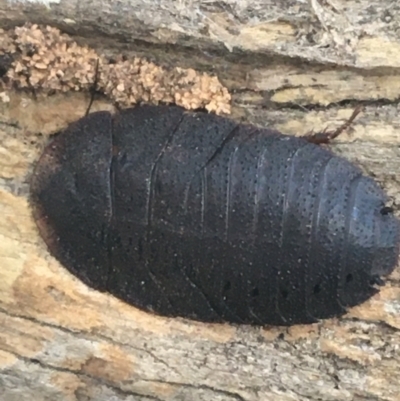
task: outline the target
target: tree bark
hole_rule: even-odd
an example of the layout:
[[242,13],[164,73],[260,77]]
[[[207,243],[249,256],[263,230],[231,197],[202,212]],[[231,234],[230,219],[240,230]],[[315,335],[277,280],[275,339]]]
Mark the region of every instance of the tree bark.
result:
[[[0,102],[0,292],[0,400],[240,400],[244,401],[367,400],[391,401],[400,400],[399,370],[400,366],[400,272],[397,268],[379,294],[339,319],[331,319],[312,325],[287,328],[214,325],[151,315],[89,288],[68,273],[47,251],[32,219],[28,196],[30,174],[49,135],[85,114],[89,93],[72,93],[33,97],[19,91],[9,91],[10,102]],[[134,0],[119,2],[109,0],[40,2],[0,0],[0,27],[6,29],[27,21],[55,26],[72,35],[78,41],[111,58],[123,52],[127,57],[143,56],[166,67],[179,66],[215,74],[232,94],[232,118],[274,128],[289,134],[298,135],[335,127],[349,117],[355,106],[361,103],[367,106],[346,135],[341,135],[331,146],[333,151],[356,163],[383,185],[397,208],[400,203],[400,144],[398,102],[400,87],[400,8],[388,0],[337,0],[283,1],[279,0],[161,1]],[[93,109],[111,108],[109,101],[100,100]]]

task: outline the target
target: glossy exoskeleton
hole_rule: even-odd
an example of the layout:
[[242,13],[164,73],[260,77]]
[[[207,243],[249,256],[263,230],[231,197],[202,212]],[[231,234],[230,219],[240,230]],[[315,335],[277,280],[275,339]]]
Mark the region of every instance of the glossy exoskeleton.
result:
[[238,124],[228,119],[200,112],[189,112],[174,106],[142,106],[116,113],[96,112],[72,124],[47,146],[34,172],[31,188],[33,211],[41,234],[53,255],[71,272],[91,287],[111,294],[139,308],[166,316],[180,316],[206,322],[225,322],[263,325],[267,324],[288,325],[313,322],[345,313],[347,308],[361,303],[377,292],[376,284],[396,267],[399,249],[399,222],[385,205],[387,197],[377,184],[357,167],[329,151],[304,139],[284,135],[276,131]]

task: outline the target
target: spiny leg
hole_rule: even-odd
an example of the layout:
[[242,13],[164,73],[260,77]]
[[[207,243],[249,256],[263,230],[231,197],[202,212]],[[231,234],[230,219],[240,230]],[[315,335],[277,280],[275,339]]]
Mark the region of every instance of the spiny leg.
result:
[[327,128],[320,132],[311,132],[303,136],[308,142],[313,143],[318,145],[323,144],[327,144],[337,137],[343,132],[349,128],[356,118],[364,109],[363,105],[358,105],[354,110],[352,114],[348,120],[344,122],[341,126],[334,130],[329,131]]

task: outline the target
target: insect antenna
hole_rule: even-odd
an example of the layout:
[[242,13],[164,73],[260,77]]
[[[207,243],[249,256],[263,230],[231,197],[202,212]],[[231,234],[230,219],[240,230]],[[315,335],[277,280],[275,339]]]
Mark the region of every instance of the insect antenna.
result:
[[99,78],[99,58],[97,58],[95,69],[95,72],[94,81],[91,86],[89,90],[89,91],[91,94],[91,96],[89,104],[85,114],[86,117],[88,115],[93,104],[95,97],[95,96],[98,91],[97,87]]

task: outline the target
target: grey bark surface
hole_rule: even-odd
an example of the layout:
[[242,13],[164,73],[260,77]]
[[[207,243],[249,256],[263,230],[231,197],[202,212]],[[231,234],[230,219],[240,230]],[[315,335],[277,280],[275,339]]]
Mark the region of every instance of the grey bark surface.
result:
[[[29,208],[28,181],[34,165],[49,135],[84,114],[90,95],[71,93],[34,99],[26,94],[10,93],[10,102],[0,104],[0,400],[174,400],[296,401],[317,400],[359,400],[400,401],[400,272],[397,268],[379,294],[366,303],[350,310],[345,317],[307,326],[257,328],[205,324],[150,315],[89,288],[70,275],[48,252],[39,236]],[[167,66],[189,67],[216,74],[233,94],[232,118],[274,128],[289,134],[298,135],[335,127],[349,117],[356,104],[365,103],[366,108],[349,131],[338,138],[331,149],[362,166],[366,172],[378,180],[391,196],[396,207],[400,206],[400,117],[398,111],[400,87],[400,6],[390,0],[326,1],[237,0],[125,1],[116,2],[110,0],[39,2],[0,0],[0,27],[5,28],[28,21],[56,26],[75,36],[76,40],[110,56],[120,53],[143,56]],[[107,102],[99,100],[93,109],[111,108]]]

